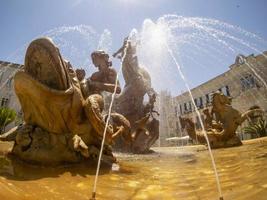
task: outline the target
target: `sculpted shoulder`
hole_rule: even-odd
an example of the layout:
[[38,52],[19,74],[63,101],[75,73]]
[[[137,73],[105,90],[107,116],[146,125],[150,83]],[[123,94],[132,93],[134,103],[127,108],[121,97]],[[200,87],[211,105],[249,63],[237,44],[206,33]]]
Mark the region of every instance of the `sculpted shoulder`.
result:
[[111,75],[116,76],[117,74],[116,70],[112,67],[110,67],[109,70],[109,75]]
[[98,72],[94,72],[89,79],[93,81],[99,80],[100,76],[100,73]]

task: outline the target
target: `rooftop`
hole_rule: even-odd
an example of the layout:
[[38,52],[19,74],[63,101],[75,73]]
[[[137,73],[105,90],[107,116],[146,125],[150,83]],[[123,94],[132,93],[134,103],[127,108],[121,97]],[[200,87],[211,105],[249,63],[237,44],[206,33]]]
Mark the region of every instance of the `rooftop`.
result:
[[0,61],[0,67],[5,67],[9,66],[7,67],[20,68],[22,65],[21,64],[13,63],[5,61]]

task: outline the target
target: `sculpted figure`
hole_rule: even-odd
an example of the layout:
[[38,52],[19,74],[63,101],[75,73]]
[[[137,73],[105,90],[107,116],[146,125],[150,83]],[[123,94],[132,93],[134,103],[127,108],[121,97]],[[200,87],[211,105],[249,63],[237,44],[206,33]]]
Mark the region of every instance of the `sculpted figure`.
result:
[[206,130],[212,127],[212,119],[213,121],[212,117],[211,113],[210,113],[208,108],[203,110],[203,114],[205,115],[204,125]]
[[215,129],[218,130],[222,131],[222,124],[219,122],[213,120],[213,117],[211,113],[208,108],[207,108],[203,110],[203,114],[205,115],[204,124],[205,130]]
[[224,139],[226,140],[234,136],[237,128],[240,125],[251,115],[254,113],[260,113],[264,112],[262,110],[257,108],[255,109],[249,110],[244,113],[240,113],[238,110],[234,109],[231,105],[231,97],[230,100],[226,100],[230,99],[223,94],[224,93],[218,92],[213,95],[213,100],[212,104],[213,108],[213,112],[217,115],[220,123],[221,121],[223,129],[222,134]]
[[[98,71],[92,74],[92,76],[87,80],[91,91],[89,92],[94,93],[99,93],[99,94],[103,91],[105,91],[113,93],[115,88],[117,74],[114,68],[110,67],[112,66],[112,62],[109,61],[109,55],[102,50],[97,50],[92,53],[91,56],[93,63],[98,69]],[[121,91],[121,90],[119,82],[117,82],[116,94],[117,93],[118,95]]]
[[[116,86],[116,92],[114,93],[119,94],[121,91],[121,89],[119,81],[117,79],[117,87],[116,85],[117,71],[113,68],[112,67],[112,63],[109,59],[109,55],[102,50],[97,50],[92,53],[91,56],[93,63],[98,69],[98,71],[92,74],[90,78],[86,80],[87,85],[89,89],[89,94],[99,94],[101,95],[103,91],[113,93]],[[132,143],[131,142],[130,131],[130,124],[129,122],[124,116],[117,113],[112,113],[110,117],[110,123],[113,129],[114,133],[112,138],[114,139],[117,137],[121,137],[123,145]],[[105,115],[105,122],[107,119],[107,115]],[[103,108],[101,111],[102,112]]]
[[[206,129],[206,132],[210,141],[212,149],[213,148],[228,147],[242,145],[241,140],[236,135],[236,131],[239,125],[240,125],[253,113],[263,112],[262,110],[258,109],[249,110],[242,114],[231,106],[231,99],[220,92],[216,92],[213,96],[212,107],[212,111],[216,115],[217,123],[210,124],[210,118],[207,124],[211,127]],[[198,139],[198,142],[205,144],[206,142],[203,132],[197,131],[195,129],[195,125],[191,119],[180,118],[181,126],[187,130],[189,136],[194,140]]]
[[[99,95],[101,90],[114,91],[114,81],[110,77],[114,76],[115,72],[111,70],[107,70],[109,78],[103,82],[101,74],[106,73],[106,69],[102,72],[103,65],[102,61],[94,61],[100,70],[99,74],[94,74],[89,82],[84,79],[85,73],[81,70],[74,71],[69,63],[63,59],[58,49],[50,38],[40,38],[31,42],[26,51],[24,68],[17,72],[14,77],[14,87],[22,108],[24,115],[24,124],[11,130],[7,133],[1,136],[0,140],[9,141],[15,141],[12,153],[22,159],[28,161],[46,164],[53,164],[63,162],[78,162],[95,158],[98,154],[105,126],[105,120],[102,112],[104,103],[101,95]],[[124,117],[120,116],[125,121],[120,124],[120,128],[114,129],[111,124],[108,126],[105,144],[103,159],[108,162],[116,162],[109,147],[112,143],[113,138],[122,133],[122,129],[129,129]]]
[[80,82],[84,80],[85,78],[85,76],[86,74],[84,69],[77,69],[75,70],[77,78]]
[[122,47],[117,50],[118,51],[114,53],[113,56],[114,57],[118,57],[116,58],[122,59],[124,57],[125,53],[125,51],[128,44],[129,46],[129,40],[128,42],[129,38],[130,37],[128,37],[124,38],[124,39]]
[[[149,73],[143,68],[139,66],[138,59],[136,53],[136,45],[127,37],[124,41],[123,45],[113,56],[120,54],[122,54],[118,57],[122,58],[122,69],[123,77],[125,81],[125,85],[122,92],[116,100],[115,110],[119,113],[126,117],[130,121],[131,127],[132,139],[132,143],[130,146],[126,146],[119,141],[115,141],[115,146],[118,150],[129,151],[139,153],[147,152],[149,149],[158,138],[159,134],[159,123],[157,119],[156,120],[152,113],[158,113],[154,109],[154,105],[156,98],[156,93],[151,86],[151,79]],[[145,106],[144,101],[144,96],[147,94],[149,98],[149,101]]]
[[[192,140],[197,142],[201,144],[206,144],[206,140],[203,132],[197,131],[196,130],[196,126],[194,122],[189,118],[185,118],[179,117],[180,122],[182,129],[186,129],[187,132],[189,136]],[[218,143],[217,135],[214,135],[214,133],[209,131],[206,132],[209,139],[209,141],[212,147],[214,147],[214,144]]]

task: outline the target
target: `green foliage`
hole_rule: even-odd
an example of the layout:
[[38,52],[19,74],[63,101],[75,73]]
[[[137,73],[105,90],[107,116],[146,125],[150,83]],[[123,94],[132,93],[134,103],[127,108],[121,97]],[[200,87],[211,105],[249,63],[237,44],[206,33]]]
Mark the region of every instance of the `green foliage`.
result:
[[257,123],[251,124],[248,126],[244,128],[243,129],[244,133],[249,134],[253,134],[259,136],[257,137],[262,137],[267,136],[267,124],[266,120],[262,119],[259,119]]
[[5,107],[0,107],[0,135],[4,129],[7,125],[15,120],[16,116],[16,112],[13,110],[9,108]]

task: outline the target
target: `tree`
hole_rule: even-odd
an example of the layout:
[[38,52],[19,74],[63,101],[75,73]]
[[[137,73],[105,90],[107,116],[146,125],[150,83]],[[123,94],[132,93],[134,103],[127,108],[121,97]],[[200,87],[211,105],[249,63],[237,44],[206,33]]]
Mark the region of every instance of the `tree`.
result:
[[252,123],[248,126],[244,128],[243,127],[244,133],[249,134],[253,134],[259,136],[257,137],[262,137],[267,136],[267,124],[266,120],[265,120],[261,118],[257,121],[258,122],[252,124]]
[[5,107],[0,107],[0,133],[1,135],[7,125],[15,120],[16,116],[16,112],[12,109]]

